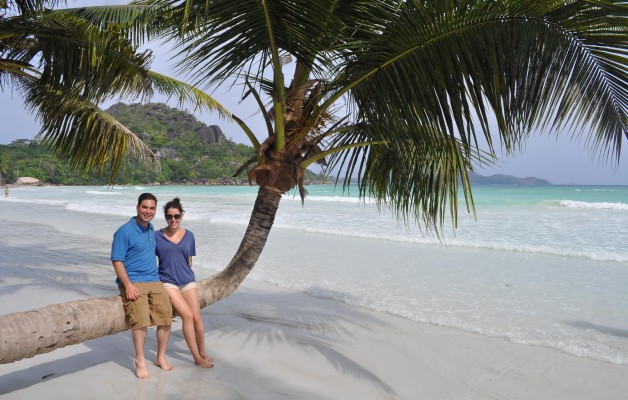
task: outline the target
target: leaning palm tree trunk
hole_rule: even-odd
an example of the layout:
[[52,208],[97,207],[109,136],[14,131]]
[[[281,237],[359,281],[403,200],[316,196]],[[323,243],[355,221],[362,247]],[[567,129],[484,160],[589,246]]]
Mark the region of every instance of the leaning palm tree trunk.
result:
[[92,339],[126,330],[125,318],[121,296],[103,297],[52,305],[31,311],[14,313],[0,317],[0,363],[5,364],[31,357],[73,344],[77,344]]
[[[52,305],[31,311],[14,313],[0,317],[0,364],[6,364],[50,352],[56,349],[124,331],[128,329],[120,295],[102,298],[95,298]],[[231,261],[223,271],[200,282],[199,296],[201,307],[205,307],[222,299],[234,292],[252,269],[264,247],[280,202],[282,193],[274,188],[260,187],[247,230],[239,248]]]
[[274,188],[266,186],[261,186],[253,209],[249,224],[239,248],[229,264],[219,273],[200,282],[199,297],[201,308],[214,303],[228,296],[237,289],[255,265],[264,247],[275,218],[281,198],[282,192]]

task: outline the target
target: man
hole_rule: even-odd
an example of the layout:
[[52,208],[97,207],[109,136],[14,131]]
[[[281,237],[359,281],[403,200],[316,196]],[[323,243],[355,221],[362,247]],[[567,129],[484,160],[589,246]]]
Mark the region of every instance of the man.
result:
[[157,354],[154,364],[167,371],[173,369],[166,361],[165,353],[170,333],[170,327],[172,319],[172,310],[170,301],[167,293],[159,278],[158,267],[155,254],[156,248],[155,233],[150,221],[155,217],[157,202],[156,197],[150,193],[144,193],[139,196],[136,209],[137,214],[115,232],[112,243],[111,260],[117,277],[116,281],[118,285],[123,301],[127,322],[130,326],[132,338],[135,350],[135,358],[136,376],[140,379],[150,378],[144,353],[144,346],[147,335],[147,326],[157,326],[157,341],[158,345]]

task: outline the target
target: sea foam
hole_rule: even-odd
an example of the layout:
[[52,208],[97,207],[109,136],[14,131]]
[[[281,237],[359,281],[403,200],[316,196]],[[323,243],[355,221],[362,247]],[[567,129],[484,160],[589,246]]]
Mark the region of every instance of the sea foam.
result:
[[594,202],[588,202],[568,200],[562,200],[558,203],[563,207],[572,208],[599,209],[621,210],[626,211],[628,210],[628,204],[624,203]]

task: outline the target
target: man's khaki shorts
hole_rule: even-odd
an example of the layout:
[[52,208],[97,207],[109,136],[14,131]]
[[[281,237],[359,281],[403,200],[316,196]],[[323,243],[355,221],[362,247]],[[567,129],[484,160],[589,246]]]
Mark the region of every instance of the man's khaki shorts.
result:
[[133,301],[127,299],[124,287],[119,287],[122,298],[127,321],[131,329],[139,329],[151,326],[167,325],[171,325],[172,321],[172,308],[169,297],[162,283],[163,282],[134,282],[133,285],[137,287],[140,293],[140,297]]

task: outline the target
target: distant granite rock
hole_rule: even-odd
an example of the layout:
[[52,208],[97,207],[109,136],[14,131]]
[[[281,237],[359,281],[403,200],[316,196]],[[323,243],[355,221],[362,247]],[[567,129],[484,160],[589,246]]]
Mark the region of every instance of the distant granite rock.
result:
[[18,177],[15,182],[15,185],[28,185],[33,186],[42,185],[41,181],[35,178],[29,177]]
[[169,127],[167,133],[166,132],[166,137],[170,140],[174,140],[180,138],[181,136],[181,134],[179,130],[175,128]]
[[200,127],[195,130],[196,135],[199,137],[204,144],[217,144],[222,143],[223,139],[224,139],[224,135],[220,127],[216,125],[212,125],[210,126],[206,126]]
[[486,176],[480,175],[476,173],[470,173],[469,177],[471,184],[502,184],[511,185],[534,186],[542,186],[551,185],[551,182],[546,180],[533,177],[520,178],[513,176],[501,174],[495,174],[490,176]]

